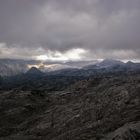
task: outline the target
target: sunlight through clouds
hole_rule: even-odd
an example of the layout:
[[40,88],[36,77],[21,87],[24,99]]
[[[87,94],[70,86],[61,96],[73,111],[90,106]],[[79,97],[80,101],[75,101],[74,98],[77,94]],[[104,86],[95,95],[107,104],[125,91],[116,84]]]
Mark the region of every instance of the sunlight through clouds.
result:
[[63,53],[58,51],[50,51],[50,49],[46,55],[40,55],[35,58],[38,60],[43,60],[58,61],[67,61],[71,60],[76,61],[74,60],[78,61],[76,60],[81,60],[88,51],[85,50],[80,48],[75,48],[77,49],[72,49],[67,51]]

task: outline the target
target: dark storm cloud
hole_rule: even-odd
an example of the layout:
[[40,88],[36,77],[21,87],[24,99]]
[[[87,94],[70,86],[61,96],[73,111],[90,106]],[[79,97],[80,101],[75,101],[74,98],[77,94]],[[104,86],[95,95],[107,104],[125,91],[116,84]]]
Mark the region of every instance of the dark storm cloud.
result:
[[[103,58],[133,59],[140,59],[139,53],[140,51],[140,2],[139,0],[75,0],[1,0],[0,3],[0,52],[1,57],[12,57],[12,53],[17,54],[17,58],[18,57],[22,56],[22,58],[31,56],[31,58],[38,55],[43,55],[47,54],[49,50],[56,52],[67,54],[67,52],[74,48],[81,48],[89,52],[84,53],[84,58],[90,59]],[[7,48],[8,53],[5,52]],[[55,54],[51,53],[53,57]],[[20,50],[20,55],[18,54]]]

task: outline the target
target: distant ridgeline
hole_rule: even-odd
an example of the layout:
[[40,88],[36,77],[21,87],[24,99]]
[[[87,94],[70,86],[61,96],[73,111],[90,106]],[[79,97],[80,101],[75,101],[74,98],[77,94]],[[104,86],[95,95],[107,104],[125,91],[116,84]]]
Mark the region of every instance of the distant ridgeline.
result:
[[94,60],[93,62],[91,61],[70,62],[63,63],[53,62],[44,62],[33,60],[20,60],[4,59],[0,59],[0,75],[3,76],[12,76],[25,73],[30,69],[33,67],[39,69],[40,71],[50,75],[67,75],[72,76],[70,75],[77,76],[84,76],[93,75],[94,73],[101,72],[99,73],[108,72],[118,72],[124,71],[122,72],[139,71],[140,69],[140,63],[134,63],[130,61],[126,63],[116,60],[113,60],[107,59],[100,62]]
[[40,64],[40,62],[34,61],[14,60],[0,60],[0,66],[1,64],[0,71],[0,76],[1,74],[0,81],[0,85],[2,89],[7,89],[20,87],[20,88],[25,90],[28,89],[40,88],[44,88],[50,91],[53,90],[62,90],[71,84],[79,80],[91,78],[89,77],[98,77],[105,76],[113,74],[114,75],[127,74],[131,73],[135,74],[136,73],[140,73],[140,63],[136,63],[130,62],[124,63],[120,61],[116,60],[104,60],[95,64],[91,65],[87,65],[81,68],[71,68],[63,69],[52,71],[42,71],[42,69],[35,67],[31,67],[29,70],[28,66],[29,64],[35,66]]

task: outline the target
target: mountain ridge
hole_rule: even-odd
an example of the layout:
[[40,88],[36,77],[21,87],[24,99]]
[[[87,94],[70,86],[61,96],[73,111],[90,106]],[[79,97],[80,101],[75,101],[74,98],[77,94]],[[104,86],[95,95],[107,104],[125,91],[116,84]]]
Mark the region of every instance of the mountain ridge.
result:
[[[125,63],[119,60],[107,59],[104,60],[100,62],[94,61],[93,62],[89,61],[87,63],[85,62],[67,62],[58,64],[58,62],[49,62],[47,65],[47,62],[43,62],[43,64],[41,61],[31,60],[25,61],[27,60],[16,60],[4,59],[0,59],[0,75],[3,76],[13,76],[19,74],[26,73],[30,68],[34,67],[38,68],[42,72],[50,74],[61,73],[64,71],[69,71],[70,74],[70,71],[77,71],[77,75],[79,70],[80,73],[85,71],[86,70],[90,71],[90,69],[96,71],[105,69],[105,71],[118,70],[123,71],[121,70],[126,69],[127,71],[132,70],[132,71],[138,69],[139,71],[140,67],[140,63],[136,63],[128,61],[129,62]],[[89,72],[92,73],[92,72],[93,71]],[[89,63],[91,64],[88,64]],[[85,66],[82,66],[83,65]]]

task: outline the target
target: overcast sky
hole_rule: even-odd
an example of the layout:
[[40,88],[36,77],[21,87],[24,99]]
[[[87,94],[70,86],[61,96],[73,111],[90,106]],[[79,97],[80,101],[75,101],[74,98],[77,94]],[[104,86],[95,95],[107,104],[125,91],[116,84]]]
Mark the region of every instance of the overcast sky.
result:
[[112,58],[115,59],[130,59],[128,60],[136,59],[140,60],[140,0],[0,0],[0,58],[11,58],[34,59],[43,59],[55,61],[58,60],[84,60]]

